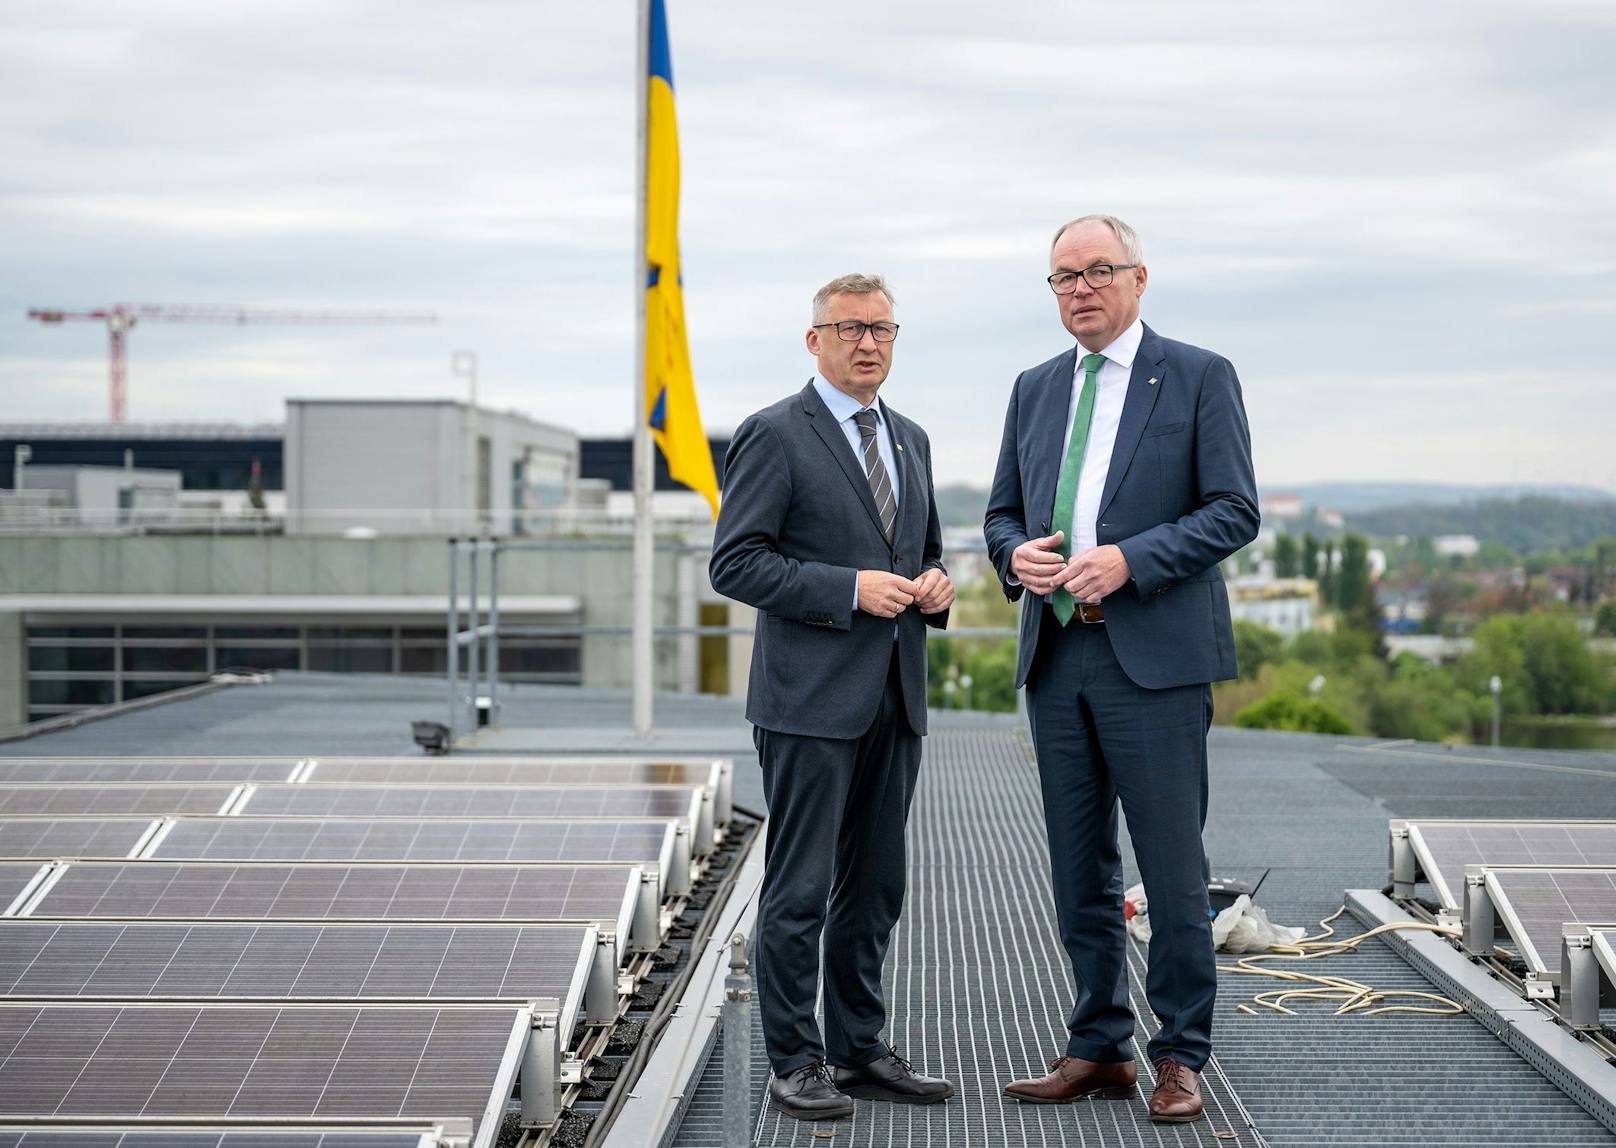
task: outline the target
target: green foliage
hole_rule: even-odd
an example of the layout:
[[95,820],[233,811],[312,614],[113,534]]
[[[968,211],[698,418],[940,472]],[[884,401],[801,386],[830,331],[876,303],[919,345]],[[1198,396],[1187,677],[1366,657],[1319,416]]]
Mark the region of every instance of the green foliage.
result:
[[1600,603],[1595,614],[1594,630],[1597,635],[1608,637],[1616,637],[1616,601],[1608,601]]
[[1276,576],[1282,578],[1294,578],[1300,573],[1300,562],[1296,539],[1288,533],[1282,533],[1276,538],[1273,556]]
[[1285,637],[1273,629],[1242,619],[1235,619],[1233,623],[1236,656],[1240,679],[1256,679],[1265,665],[1278,662],[1282,656],[1285,644]]
[[1352,614],[1363,609],[1366,604],[1372,604],[1367,538],[1359,534],[1349,533],[1342,540],[1340,567],[1332,581],[1333,603],[1343,614]]
[[1501,702],[1505,714],[1559,714],[1604,712],[1613,702],[1608,675],[1589,650],[1574,619],[1563,611],[1520,615],[1497,614],[1480,624],[1471,635],[1476,647],[1455,665],[1455,680],[1478,696],[1487,697],[1490,676],[1497,675],[1503,683]]
[[979,643],[966,659],[966,671],[972,679],[971,704],[974,710],[1014,712],[1016,708],[1014,681],[1017,652],[1016,642],[1011,638],[992,642]]
[[1319,541],[1310,533],[1305,533],[1302,539],[1300,557],[1300,571],[1303,577],[1311,579],[1317,579],[1319,572]]
[[1347,719],[1320,699],[1307,697],[1290,690],[1278,690],[1239,711],[1235,717],[1235,725],[1245,728],[1268,729],[1330,734],[1349,734],[1353,730]]

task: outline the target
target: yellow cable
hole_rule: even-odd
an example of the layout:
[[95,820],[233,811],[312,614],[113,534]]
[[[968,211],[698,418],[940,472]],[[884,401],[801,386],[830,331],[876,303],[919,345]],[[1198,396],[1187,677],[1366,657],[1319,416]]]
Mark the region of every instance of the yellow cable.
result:
[[[1442,1016],[1459,1015],[1465,1010],[1456,1002],[1439,994],[1410,990],[1379,990],[1345,977],[1318,975],[1261,966],[1257,962],[1310,960],[1353,953],[1367,940],[1394,930],[1430,931],[1449,936],[1459,936],[1461,929],[1413,921],[1383,924],[1354,937],[1332,940],[1336,933],[1332,923],[1346,911],[1345,905],[1319,923],[1322,932],[1287,945],[1272,945],[1267,951],[1240,957],[1234,965],[1217,965],[1219,973],[1262,976],[1310,986],[1266,991],[1255,995],[1251,1003],[1288,1016],[1301,1015],[1284,1003],[1291,1000],[1340,1002],[1332,1015],[1377,1015],[1385,1013],[1412,1013]],[[1396,998],[1429,1001],[1432,1005],[1378,1003]],[[1247,1004],[1236,1004],[1236,1010],[1251,1015],[1260,1015]]]

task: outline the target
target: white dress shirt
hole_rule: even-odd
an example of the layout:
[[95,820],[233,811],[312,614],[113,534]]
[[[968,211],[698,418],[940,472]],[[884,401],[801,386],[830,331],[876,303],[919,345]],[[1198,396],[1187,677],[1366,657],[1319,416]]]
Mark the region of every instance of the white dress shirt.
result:
[[[854,397],[836,387],[816,373],[812,382],[822,402],[835,419],[847,438],[861,469],[863,469],[863,435],[854,418],[857,413],[867,409],[873,410],[876,415],[877,433],[876,437],[878,453],[887,472],[895,511],[901,502],[899,472],[896,464],[889,423],[879,397],[870,408],[863,407]],[[858,596],[857,578],[855,574],[853,593],[853,604],[856,612]]]
[[[1136,317],[1132,325],[1100,352],[1106,358],[1096,375],[1096,395],[1077,489],[1072,522],[1051,522],[1050,531],[1065,530],[1072,556],[1097,546],[1096,525],[1128,386],[1132,365],[1142,339],[1143,321]],[[1089,352],[1079,344],[1060,458],[1063,464],[1069,447],[1079,398],[1084,379],[1083,359]]]
[[837,388],[816,373],[813,382],[819,397],[844,432],[862,469],[864,456],[863,436],[853,416],[866,409],[874,411],[876,416],[878,452],[889,478],[895,507],[900,504],[901,495],[899,470],[896,465],[889,423],[879,398],[868,408],[863,407],[856,398]]

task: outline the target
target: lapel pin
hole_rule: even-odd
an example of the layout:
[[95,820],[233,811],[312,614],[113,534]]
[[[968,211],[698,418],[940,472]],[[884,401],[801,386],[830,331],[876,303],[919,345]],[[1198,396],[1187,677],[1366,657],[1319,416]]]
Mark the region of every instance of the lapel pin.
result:
[[900,444],[896,444],[897,451],[902,452],[904,451],[904,447]]
[[1155,377],[1150,377],[1148,381],[1147,385],[1155,385],[1159,380]]

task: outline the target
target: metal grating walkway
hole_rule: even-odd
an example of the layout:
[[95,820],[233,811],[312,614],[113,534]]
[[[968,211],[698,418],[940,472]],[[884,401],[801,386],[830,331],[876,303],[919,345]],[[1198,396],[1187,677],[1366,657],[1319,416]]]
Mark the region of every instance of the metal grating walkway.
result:
[[[910,826],[910,891],[886,969],[892,1040],[924,1070],[948,1075],[960,1093],[944,1106],[915,1108],[859,1101],[853,1118],[814,1126],[782,1118],[763,1105],[767,1066],[754,1013],[752,1080],[758,1145],[908,1148],[959,1144],[1085,1148],[1137,1145],[1407,1146],[1612,1144],[1610,1133],[1472,1019],[1406,1015],[1336,1018],[1322,1010],[1295,1017],[1240,1014],[1234,1006],[1276,983],[1245,977],[1222,977],[1215,1040],[1219,1071],[1206,1074],[1209,1119],[1190,1126],[1154,1126],[1145,1119],[1143,1094],[1128,1102],[1091,1100],[1068,1106],[1024,1106],[1001,1096],[1003,1081],[1036,1071],[1062,1046],[1070,977],[1055,933],[1036,769],[1021,724],[935,716]],[[1330,776],[1347,743],[1331,739],[1216,729],[1212,737],[1212,811],[1207,837],[1216,872],[1255,881],[1268,872],[1259,899],[1277,922],[1308,927],[1341,906],[1343,889],[1383,884],[1387,808]],[[1387,947],[1372,941],[1355,955],[1315,962],[1306,971],[1350,976],[1386,989],[1431,987]],[[721,1146],[723,1064],[716,1054],[704,1073],[674,1143],[685,1148]],[[1146,1026],[1154,1023],[1142,999],[1143,953],[1130,951],[1135,1009]],[[737,761],[737,800],[751,799],[747,762]],[[1336,923],[1344,936],[1360,931],[1346,916]],[[1246,1124],[1242,1102],[1259,1127]]]
[[[1167,1146],[1218,1143],[1260,1145],[1222,1073],[1210,1069],[1202,1081],[1210,1120],[1190,1126],[1150,1125],[1143,1102],[1150,1083],[1142,1049],[1148,1033],[1137,1037],[1142,1091],[1130,1101],[1087,1101],[1065,1106],[1026,1106],[1002,1096],[1003,1082],[1037,1072],[1065,1045],[1063,1020],[1071,998],[1065,955],[1056,938],[1037,778],[1023,740],[1001,728],[940,731],[932,734],[910,824],[910,882],[905,913],[895,933],[887,967],[890,1039],[919,1069],[948,1076],[960,1091],[945,1105],[914,1107],[859,1101],[853,1118],[816,1125],[799,1123],[764,1107],[766,1067],[755,1013],[753,1083],[760,1118],[756,1142],[761,1145],[920,1146],[951,1144],[1032,1144],[1078,1148],[1132,1144]],[[721,1144],[721,1064],[710,1063],[675,1143],[692,1147]],[[1129,953],[1136,1010],[1152,1024],[1143,1002],[1144,957]],[[1237,1138],[1213,1138],[1213,1132],[1235,1132]]]

